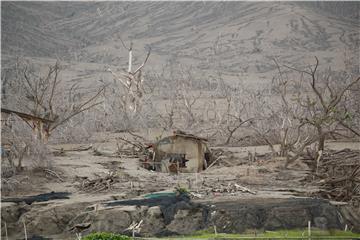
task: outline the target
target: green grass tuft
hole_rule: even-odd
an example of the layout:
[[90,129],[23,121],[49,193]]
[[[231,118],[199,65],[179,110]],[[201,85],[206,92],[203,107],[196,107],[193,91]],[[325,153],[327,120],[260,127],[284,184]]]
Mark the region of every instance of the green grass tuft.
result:
[[99,233],[92,233],[82,238],[82,240],[130,240],[131,238],[127,236],[118,234],[102,232],[97,232]]

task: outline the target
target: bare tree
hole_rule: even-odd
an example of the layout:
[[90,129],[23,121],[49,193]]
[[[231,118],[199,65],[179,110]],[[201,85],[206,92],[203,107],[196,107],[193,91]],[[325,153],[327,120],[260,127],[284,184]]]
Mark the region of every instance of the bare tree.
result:
[[[349,74],[345,73],[341,76],[330,70],[324,73],[318,73],[319,61],[317,57],[315,57],[316,62],[313,67],[309,66],[307,70],[303,70],[289,66],[285,66],[288,68],[296,71],[308,77],[308,81],[310,88],[310,92],[303,94],[299,93],[296,99],[297,103],[304,109],[306,114],[298,118],[301,122],[312,126],[317,130],[318,154],[323,151],[326,138],[332,133],[337,131],[335,130],[334,125],[340,124],[358,136],[360,136],[358,131],[347,124],[346,125],[346,120],[349,116],[351,109],[347,109],[346,106],[341,104],[345,97],[346,93],[360,81],[359,75],[354,77]],[[334,80],[336,81],[336,86],[331,84],[330,79],[337,76],[339,78]]]
[[173,128],[175,123],[176,102],[176,100],[177,99],[173,98],[169,100],[169,103],[165,103],[164,108],[165,106],[165,113],[159,114],[158,113],[158,117],[162,120],[161,127],[165,130],[169,130]]
[[198,120],[196,114],[195,109],[195,105],[201,96],[201,92],[197,93],[193,92],[190,92],[184,83],[182,86],[181,93],[180,97],[183,102],[184,116],[186,116],[186,127],[189,128],[193,126],[197,121]]
[[143,89],[144,81],[142,71],[151,54],[151,49],[149,49],[145,58],[143,62],[133,71],[133,44],[131,41],[128,48],[120,37],[120,40],[123,46],[128,52],[129,56],[128,57],[128,67],[127,72],[123,72],[115,73],[109,67],[108,71],[112,73],[114,80],[118,81],[122,86],[124,90],[122,98],[122,101],[126,109],[131,111],[133,113],[139,112],[144,94],[144,87]]
[[47,167],[48,169],[50,164],[47,160],[48,150],[41,140],[35,138],[31,130],[25,122],[19,117],[13,114],[6,119],[1,119],[4,121],[2,125],[2,147],[4,148],[3,157],[4,161],[1,162],[2,176],[6,177],[10,177],[15,174],[23,170],[24,164],[25,162],[29,166],[35,168]]
[[276,112],[273,112],[273,120],[272,124],[277,128],[280,148],[278,155],[282,157],[286,157],[286,165],[290,162],[298,158],[302,153],[306,147],[315,142],[316,138],[309,127],[299,119],[304,115],[304,110],[293,98],[294,93],[302,94],[304,89],[302,87],[301,80],[299,84],[296,80],[290,80],[285,72],[283,72],[275,58],[274,61],[278,70],[278,76],[273,79],[272,85],[274,93],[276,93],[279,99],[278,108]]
[[217,76],[218,80],[218,86],[216,90],[220,94],[220,98],[224,100],[223,101],[221,109],[217,109],[218,120],[216,126],[225,138],[223,144],[227,145],[234,139],[237,132],[240,128],[247,127],[251,124],[254,119],[253,117],[249,115],[248,108],[249,106],[246,97],[244,96],[245,88],[244,86],[240,85],[233,87],[225,83],[221,73],[219,71]]
[[[354,109],[350,109],[346,101],[349,96],[349,91],[356,86],[359,81],[359,76],[351,79],[351,75],[346,73],[339,73],[330,70],[320,73],[317,72],[319,63],[316,57],[316,63],[314,67],[309,67],[310,70],[300,70],[288,66],[284,66],[287,71],[283,70],[275,59],[274,61],[278,71],[278,76],[274,77],[271,87],[272,91],[269,97],[263,92],[258,94],[251,92],[249,93],[252,112],[254,119],[251,126],[255,133],[255,137],[269,146],[274,154],[286,158],[286,166],[303,154],[306,148],[316,143],[316,155],[309,152],[315,159],[320,160],[324,148],[325,140],[331,135],[340,135],[340,125],[343,129],[347,129],[354,134],[358,135],[357,128],[347,122]],[[296,73],[300,72],[300,77],[293,79],[288,76],[294,73],[290,71],[294,69]],[[279,144],[279,149],[275,149],[275,144]],[[308,75],[310,79],[307,80]]]
[[197,79],[194,78],[193,69],[189,67],[179,64],[175,67],[173,62],[169,61],[167,65],[158,73],[152,74],[152,78],[157,84],[157,89],[159,94],[158,98],[165,102],[164,107],[159,106],[158,111],[159,117],[162,121],[162,128],[168,130],[172,128],[185,129],[193,129],[201,122],[199,110],[201,102],[202,90],[196,87]]
[[53,65],[49,66],[45,75],[35,71],[29,63],[22,63],[18,61],[15,66],[15,76],[13,85],[2,86],[12,93],[12,97],[5,99],[5,105],[9,105],[15,108],[20,108],[36,117],[50,120],[48,121],[32,121],[29,125],[38,139],[47,143],[49,137],[54,130],[79,114],[92,108],[102,103],[98,100],[105,87],[102,87],[93,93],[87,94],[81,91],[75,83],[68,91],[62,86],[60,77],[61,67],[58,61]]

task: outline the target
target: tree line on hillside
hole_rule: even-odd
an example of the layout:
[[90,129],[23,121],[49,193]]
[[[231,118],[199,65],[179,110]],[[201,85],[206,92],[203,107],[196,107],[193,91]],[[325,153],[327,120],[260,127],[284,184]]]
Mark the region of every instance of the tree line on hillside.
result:
[[346,63],[344,71],[335,71],[322,65],[316,56],[313,62],[303,67],[281,64],[278,59],[272,59],[277,72],[265,89],[250,89],[241,84],[233,85],[228,84],[221,73],[216,73],[213,79],[197,79],[194,73],[197,69],[170,63],[164,67],[162,71],[144,73],[144,68],[151,54],[150,49],[139,66],[133,66],[133,43],[127,45],[122,41],[129,54],[127,69],[120,71],[107,68],[114,80],[110,82],[101,81],[92,91],[84,91],[77,82],[69,86],[61,84],[63,67],[59,61],[49,66],[45,73],[37,72],[30,62],[20,59],[10,68],[5,70],[2,76],[3,91],[2,98],[3,106],[15,109],[20,109],[39,118],[48,119],[48,123],[23,121],[16,116],[9,117],[3,125],[3,135],[10,147],[7,152],[8,168],[13,174],[22,169],[22,160],[35,155],[35,161],[39,162],[46,158],[48,140],[53,143],[61,140],[69,142],[72,135],[78,141],[86,141],[94,132],[111,131],[136,131],[140,129],[153,128],[166,130],[180,129],[207,137],[214,145],[238,145],[267,144],[274,155],[286,158],[286,165],[299,158],[305,151],[316,161],[321,159],[326,140],[360,136],[360,83],[359,71],[351,59]]

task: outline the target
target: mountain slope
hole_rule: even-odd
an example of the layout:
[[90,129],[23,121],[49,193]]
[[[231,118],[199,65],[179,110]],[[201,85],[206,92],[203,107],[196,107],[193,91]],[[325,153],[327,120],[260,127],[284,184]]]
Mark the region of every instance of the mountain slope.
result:
[[[2,53],[14,55],[20,52],[27,56],[58,57],[74,61],[118,65],[126,63],[127,55],[121,44],[119,36],[127,42],[133,39],[135,46],[135,59],[138,63],[148,47],[153,49],[148,65],[158,70],[168,61],[190,65],[196,68],[201,76],[208,77],[218,71],[223,72],[228,79],[236,79],[240,76],[246,80],[268,78],[275,69],[271,58],[276,57],[289,64],[301,64],[312,60],[315,54],[325,63],[337,67],[342,67],[344,51],[359,52],[359,25],[358,18],[351,19],[340,17],[328,12],[325,5],[308,5],[304,3],[268,2],[120,2],[74,3],[68,2],[40,3],[4,2],[2,6]],[[359,4],[351,3],[355,11]]]

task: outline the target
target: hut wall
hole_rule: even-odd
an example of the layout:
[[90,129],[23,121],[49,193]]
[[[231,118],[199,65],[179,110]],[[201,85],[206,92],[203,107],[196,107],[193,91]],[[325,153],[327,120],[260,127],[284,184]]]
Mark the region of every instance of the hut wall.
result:
[[164,139],[160,141],[156,149],[156,161],[161,161],[165,157],[167,153],[186,154],[185,159],[189,160],[186,164],[186,168],[181,169],[182,172],[200,172],[203,168],[204,154],[206,147],[200,140],[195,139],[176,136],[172,136]]

